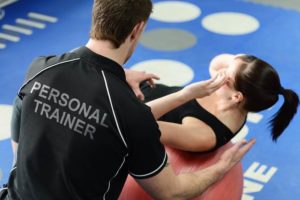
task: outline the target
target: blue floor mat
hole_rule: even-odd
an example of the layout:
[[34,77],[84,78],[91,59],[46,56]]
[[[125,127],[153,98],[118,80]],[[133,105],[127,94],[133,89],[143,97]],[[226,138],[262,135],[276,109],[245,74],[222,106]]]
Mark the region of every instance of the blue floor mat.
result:
[[[238,0],[184,0],[183,2],[192,4],[201,9],[201,13],[193,19],[182,22],[166,22],[150,18],[145,33],[160,29],[177,30],[182,30],[192,34],[195,38],[196,43],[187,48],[169,51],[149,48],[146,44],[140,44],[132,58],[125,66],[129,67],[145,60],[158,59],[172,60],[184,63],[192,68],[194,75],[191,82],[209,78],[207,67],[211,58],[219,53],[242,53],[253,54],[271,63],[279,73],[284,87],[293,89],[300,95],[300,83],[298,79],[300,72],[299,64],[300,40],[300,12]],[[90,26],[91,11],[92,1],[69,0],[59,1],[21,0],[4,8],[0,13],[0,72],[1,76],[0,83],[2,90],[0,94],[0,105],[11,105],[14,97],[22,84],[27,67],[34,57],[41,55],[59,54],[85,44],[87,40]],[[300,162],[300,158],[298,154],[300,150],[300,136],[297,132],[300,128],[300,115],[297,115],[277,143],[271,141],[268,125],[269,120],[282,104],[282,98],[273,108],[257,114],[258,118],[248,119],[246,125],[247,139],[254,137],[257,138],[257,143],[251,152],[247,155],[243,161],[245,176],[244,200],[256,199],[261,200],[293,200],[300,195],[300,173],[298,169]],[[255,18],[259,23],[259,28],[247,34],[238,34],[232,35],[213,32],[203,26],[203,20],[208,16],[221,12],[242,13]],[[10,31],[4,28],[4,25],[18,25],[16,19],[31,19],[29,13],[40,13],[54,18],[58,21],[52,22],[41,20],[35,21],[46,26],[42,28],[22,25],[23,29],[30,30],[30,35]],[[12,155],[9,138],[0,139],[0,184],[6,183],[12,162]],[[163,2],[155,0],[154,3]],[[1,121],[4,116],[0,116]]]

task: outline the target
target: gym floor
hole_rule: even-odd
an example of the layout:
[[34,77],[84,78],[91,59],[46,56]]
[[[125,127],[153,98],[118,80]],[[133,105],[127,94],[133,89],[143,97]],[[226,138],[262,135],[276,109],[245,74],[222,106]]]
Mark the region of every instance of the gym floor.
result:
[[[293,0],[183,0],[178,1],[162,0],[154,0],[154,10],[136,52],[125,67],[157,73],[161,78],[160,82],[172,85],[185,85],[192,82],[209,78],[208,65],[211,58],[220,53],[243,53],[252,54],[267,61],[276,68],[280,75],[283,87],[295,90],[300,95],[300,83],[298,79],[300,72],[298,51],[300,53],[300,2]],[[61,1],[57,0],[48,1],[28,0],[0,0],[0,69],[0,85],[2,89],[0,93],[0,184],[6,183],[12,162],[12,153],[10,145],[10,130],[9,126],[12,107],[12,101],[23,81],[26,70],[33,58],[40,55],[59,54],[85,44],[88,38],[90,23],[92,1],[68,0]],[[298,113],[277,143],[272,143],[268,126],[268,121],[282,104],[282,98],[278,103],[270,109],[259,113],[251,113],[248,117],[246,125],[234,140],[244,138],[249,139],[253,137],[257,138],[257,143],[242,161],[244,173],[244,191],[243,200],[293,200],[300,196],[300,172],[299,168],[300,160],[298,153],[300,149],[299,121],[300,117]]]

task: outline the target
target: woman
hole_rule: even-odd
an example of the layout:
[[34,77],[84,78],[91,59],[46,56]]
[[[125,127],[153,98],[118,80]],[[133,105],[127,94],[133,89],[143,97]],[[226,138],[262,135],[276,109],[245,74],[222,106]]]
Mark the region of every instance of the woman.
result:
[[209,70],[212,77],[217,73],[224,70],[229,78],[226,83],[210,95],[192,100],[177,108],[169,112],[165,108],[167,105],[161,97],[175,92],[180,90],[180,87],[170,87],[159,84],[154,88],[143,85],[142,90],[145,96],[145,100],[155,113],[154,114],[159,118],[158,123],[162,133],[161,138],[161,142],[172,147],[188,151],[196,151],[194,152],[214,150],[222,146],[231,140],[234,136],[244,125],[248,112],[258,112],[271,107],[278,101],[280,95],[284,97],[284,102],[279,110],[270,121],[272,138],[275,142],[290,122],[296,113],[299,102],[299,98],[295,92],[289,89],[284,89],[281,85],[279,77],[274,68],[264,61],[253,56],[240,54],[235,56],[230,54],[222,54],[214,57],[210,64]]

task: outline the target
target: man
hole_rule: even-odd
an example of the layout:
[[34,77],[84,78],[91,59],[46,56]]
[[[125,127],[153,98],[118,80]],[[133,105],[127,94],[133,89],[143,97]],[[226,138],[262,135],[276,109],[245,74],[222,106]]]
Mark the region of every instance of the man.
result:
[[[140,102],[126,81],[125,73],[122,66],[129,58],[133,52],[142,33],[152,9],[152,4],[150,0],[95,0],[93,7],[93,18],[90,39],[85,47],[81,47],[73,51],[59,56],[41,57],[34,61],[30,67],[26,80],[19,92],[17,102],[19,106],[20,116],[15,122],[19,120],[18,127],[18,147],[16,165],[12,170],[8,185],[4,190],[8,192],[8,199],[40,200],[55,199],[117,199],[129,172],[141,186],[155,198],[160,199],[188,199],[200,194],[213,183],[222,178],[225,173],[241,159],[254,143],[241,142],[225,152],[220,161],[207,169],[192,173],[175,175],[172,169],[167,163],[167,156],[163,146],[159,140],[161,134],[155,121],[159,114],[153,105],[154,118],[149,107]],[[181,91],[166,98],[166,109],[171,109],[193,98],[207,95],[222,85],[227,77],[221,74],[210,80],[193,84],[185,88]]]

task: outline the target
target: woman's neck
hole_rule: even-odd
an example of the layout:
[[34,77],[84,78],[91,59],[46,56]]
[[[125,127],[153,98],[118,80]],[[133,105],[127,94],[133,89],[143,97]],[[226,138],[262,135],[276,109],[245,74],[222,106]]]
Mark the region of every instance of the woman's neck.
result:
[[247,116],[248,112],[238,106],[230,106],[223,102],[215,96],[211,95],[200,99],[197,99],[198,103],[209,112],[215,116],[216,117],[229,128],[232,132],[236,132],[241,126],[244,122]]

